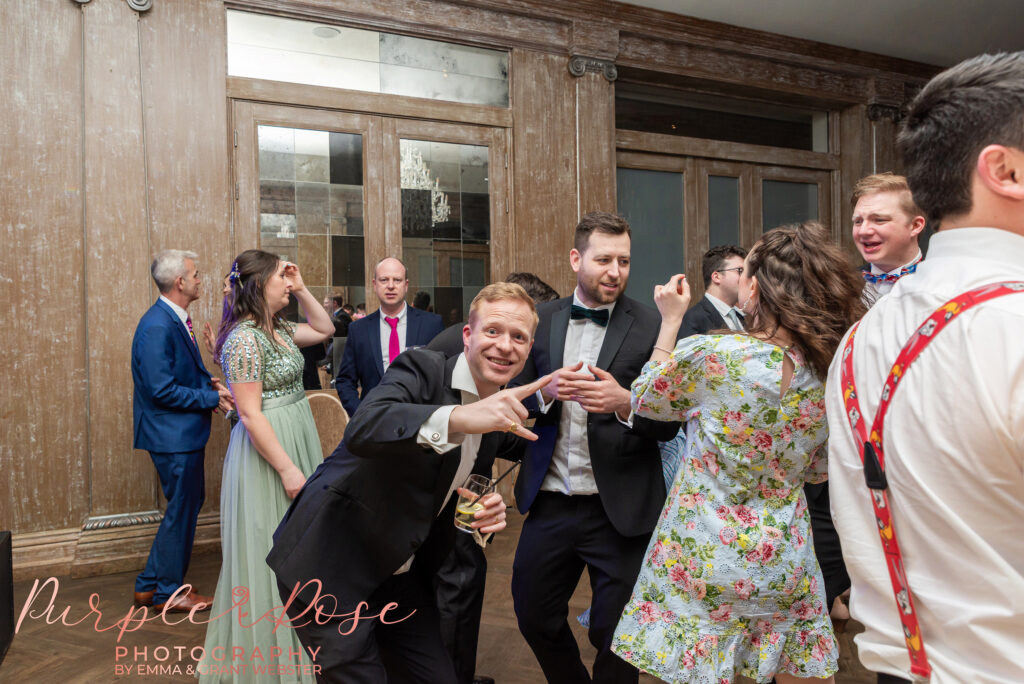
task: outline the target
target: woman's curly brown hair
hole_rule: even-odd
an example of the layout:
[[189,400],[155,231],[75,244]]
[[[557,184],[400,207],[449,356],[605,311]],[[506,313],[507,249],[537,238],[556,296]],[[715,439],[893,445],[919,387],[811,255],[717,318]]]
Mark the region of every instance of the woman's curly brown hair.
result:
[[747,312],[746,332],[771,337],[781,328],[792,335],[794,344],[804,356],[819,379],[825,379],[831,361],[846,330],[867,311],[861,297],[864,284],[842,250],[832,243],[830,234],[820,223],[809,221],[804,223],[784,225],[767,232],[748,254],[745,275],[756,278],[760,293],[752,310]]

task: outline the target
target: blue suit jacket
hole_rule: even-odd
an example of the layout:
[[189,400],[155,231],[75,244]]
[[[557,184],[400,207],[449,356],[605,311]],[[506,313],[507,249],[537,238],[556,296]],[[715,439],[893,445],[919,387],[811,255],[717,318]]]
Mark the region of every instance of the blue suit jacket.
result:
[[158,300],[140,319],[133,338],[131,367],[134,384],[133,406],[134,422],[134,448],[157,452],[178,453],[203,449],[209,437],[212,409],[218,405],[220,395],[210,387],[211,376],[204,366],[199,351],[174,311],[164,301]]
[[[380,326],[380,309],[361,319],[353,322],[349,325],[347,341],[337,375],[335,386],[342,404],[349,416],[353,416],[360,403],[360,386],[363,397],[380,382],[384,374],[381,345]],[[407,306],[406,348],[426,345],[443,330],[442,318],[438,315]]]

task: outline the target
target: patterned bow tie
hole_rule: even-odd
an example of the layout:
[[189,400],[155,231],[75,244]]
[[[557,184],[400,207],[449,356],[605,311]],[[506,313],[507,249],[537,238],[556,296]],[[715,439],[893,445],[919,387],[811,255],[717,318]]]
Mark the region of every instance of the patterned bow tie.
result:
[[914,273],[921,259],[920,259],[905,267],[897,274],[888,273],[875,275],[868,270],[862,272],[864,279],[869,283],[875,284],[882,283],[894,283],[902,277],[906,275]]
[[603,327],[607,326],[609,319],[609,313],[607,309],[591,309],[573,304],[571,308],[570,316],[572,320],[585,319],[589,319],[595,323]]

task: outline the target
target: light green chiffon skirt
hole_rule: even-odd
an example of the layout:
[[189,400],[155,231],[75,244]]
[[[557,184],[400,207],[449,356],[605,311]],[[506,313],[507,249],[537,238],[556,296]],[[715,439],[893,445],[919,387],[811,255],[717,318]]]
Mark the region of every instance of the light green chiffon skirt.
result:
[[[314,665],[311,655],[303,649],[293,629],[284,623],[274,631],[274,621],[259,618],[272,610],[280,618],[282,604],[275,576],[264,560],[272,547],[273,534],[290,503],[277,473],[256,451],[241,421],[232,430],[224,463],[220,505],[222,550],[222,563],[207,631],[204,655],[197,669],[202,684],[209,682],[312,683],[316,679],[295,665]],[[297,392],[285,397],[263,400],[262,409],[279,441],[294,463],[308,478],[323,459],[316,427],[304,392]],[[248,602],[243,606],[230,608],[248,590]],[[237,658],[235,648],[241,648],[242,658]],[[289,653],[302,656],[289,659]]]

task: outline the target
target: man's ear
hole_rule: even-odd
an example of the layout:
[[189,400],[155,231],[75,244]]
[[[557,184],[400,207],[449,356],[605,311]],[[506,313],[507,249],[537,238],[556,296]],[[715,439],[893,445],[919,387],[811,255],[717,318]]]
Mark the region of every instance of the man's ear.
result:
[[574,272],[579,272],[580,266],[583,256],[576,248],[572,248],[569,255],[570,259],[570,264]]
[[992,192],[1006,199],[1017,201],[1024,201],[1024,150],[1000,145],[989,145],[979,153],[977,169],[979,180]]
[[924,216],[915,216],[911,223],[911,228],[910,232],[911,236],[916,238],[923,230],[925,227],[927,222]]

